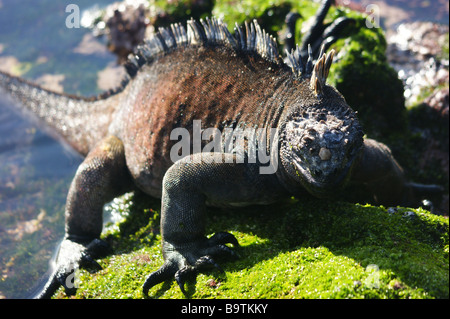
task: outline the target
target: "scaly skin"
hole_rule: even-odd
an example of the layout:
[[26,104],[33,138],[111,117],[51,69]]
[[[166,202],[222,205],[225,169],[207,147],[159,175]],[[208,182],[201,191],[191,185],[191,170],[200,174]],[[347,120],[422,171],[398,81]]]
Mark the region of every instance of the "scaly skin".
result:
[[[25,108],[52,127],[86,157],[76,173],[68,194],[66,209],[66,235],[61,245],[54,272],[38,298],[50,297],[61,284],[69,294],[75,292],[68,282],[73,270],[80,266],[97,269],[99,265],[92,259],[108,251],[99,238],[102,227],[102,206],[115,197],[137,187],[149,195],[163,198],[161,228],[164,265],[148,277],[143,287],[144,295],[154,285],[174,276],[182,290],[186,276],[209,265],[220,268],[213,259],[218,256],[234,257],[234,253],[226,244],[239,245],[231,234],[219,233],[209,239],[205,237],[205,204],[239,206],[274,202],[294,195],[301,200],[305,196],[329,197],[339,193],[345,199],[345,185],[355,185],[367,188],[366,194],[385,204],[402,204],[412,199],[413,190],[387,147],[373,140],[363,140],[363,133],[355,114],[336,90],[324,84],[333,55],[325,54],[313,65],[311,57],[306,64],[301,63],[298,50],[290,56],[291,65],[284,64],[278,55],[274,41],[262,32],[256,23],[237,30],[235,38],[231,36],[224,25],[215,20],[208,20],[203,27],[190,20],[188,35],[179,25],[172,28],[173,35],[164,30],[137,50],[136,56],[127,65],[130,77],[120,89],[93,99],[76,98],[47,91],[0,72],[0,84]],[[217,128],[223,133],[225,129],[272,128],[276,131],[275,139],[264,145],[263,141],[271,141],[271,130],[259,132],[259,145],[276,165],[276,172],[262,175],[261,168],[268,165],[261,160],[251,161],[247,142],[240,139],[232,153],[223,146],[201,153],[196,152],[173,163],[169,154],[177,141],[169,138],[174,129],[184,127],[194,137],[194,120],[201,120],[202,128]],[[200,150],[209,141],[203,141]]]

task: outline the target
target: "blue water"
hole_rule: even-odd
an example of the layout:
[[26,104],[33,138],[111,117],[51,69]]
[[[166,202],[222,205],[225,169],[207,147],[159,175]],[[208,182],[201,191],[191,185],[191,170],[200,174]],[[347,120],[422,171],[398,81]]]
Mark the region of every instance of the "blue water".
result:
[[[14,103],[7,97],[0,95],[0,298],[23,298],[28,296],[30,291],[47,270],[49,261],[57,244],[64,234],[64,207],[67,191],[71,180],[82,159],[79,155],[56,140],[34,122],[13,111]],[[45,74],[61,74],[65,77],[61,84],[67,93],[91,95],[101,92],[97,87],[97,73],[108,65],[115,63],[116,57],[111,54],[81,54],[73,51],[91,30],[81,28],[66,28],[66,6],[74,1],[37,0],[1,0],[0,5],[0,63],[7,61],[6,57],[13,57],[17,59],[13,71],[18,71],[22,77],[33,80]],[[92,1],[85,0],[76,2],[81,12],[93,6]],[[99,8],[113,2],[112,0],[95,1]]]

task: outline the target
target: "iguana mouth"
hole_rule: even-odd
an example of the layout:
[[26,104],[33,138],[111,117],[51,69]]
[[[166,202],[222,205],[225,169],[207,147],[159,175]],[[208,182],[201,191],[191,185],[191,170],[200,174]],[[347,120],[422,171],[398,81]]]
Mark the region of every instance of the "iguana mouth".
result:
[[294,159],[293,164],[303,186],[313,195],[319,197],[331,197],[336,191],[336,189],[340,188],[347,181],[354,159],[353,157],[350,161],[348,161],[344,167],[340,169],[337,168],[326,175],[322,170],[318,169],[308,169],[303,167],[299,161],[295,160]]

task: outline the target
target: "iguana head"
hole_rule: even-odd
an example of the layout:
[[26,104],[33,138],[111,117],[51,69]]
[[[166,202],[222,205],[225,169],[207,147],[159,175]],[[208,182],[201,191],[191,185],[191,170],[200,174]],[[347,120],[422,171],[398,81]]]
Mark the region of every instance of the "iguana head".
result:
[[354,112],[347,104],[345,100],[337,90],[325,84],[326,78],[333,53],[324,56],[316,62],[311,76],[301,82],[301,96],[287,108],[287,114],[283,122],[283,127],[280,132],[280,152],[282,164],[290,179],[298,182],[312,194],[319,197],[326,197],[332,194],[346,181],[356,157],[363,145],[363,132]]

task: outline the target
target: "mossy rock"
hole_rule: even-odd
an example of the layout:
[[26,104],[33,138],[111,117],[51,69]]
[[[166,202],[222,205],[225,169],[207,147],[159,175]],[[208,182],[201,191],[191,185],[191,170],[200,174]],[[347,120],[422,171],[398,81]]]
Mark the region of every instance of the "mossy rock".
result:
[[356,111],[366,133],[369,137],[386,140],[397,134],[404,134],[408,126],[407,112],[405,106],[404,90],[403,85],[396,72],[389,64],[385,55],[387,46],[382,28],[367,28],[366,23],[366,18],[361,14],[345,10],[339,10],[333,15],[338,16],[346,16],[354,19],[355,23],[344,31],[340,40],[333,46],[338,53],[330,71],[330,83],[340,91],[346,99],[348,104]]
[[[229,231],[237,237],[241,246],[235,249],[241,257],[237,260],[220,263],[225,272],[221,273],[213,270],[200,274],[186,284],[187,296],[183,295],[174,280],[169,280],[152,288],[149,293],[150,298],[323,298],[449,298],[448,219],[434,215],[422,209],[389,208],[307,199],[301,202],[292,201],[276,205],[232,210],[208,209],[207,233],[212,234],[219,231]],[[159,234],[159,200],[149,200],[141,193],[117,198],[111,207],[112,213],[126,217],[123,221],[108,227],[103,236],[114,248],[114,255],[98,260],[104,269],[92,274],[82,269],[78,275],[79,287],[75,298],[143,298],[141,287],[147,276],[162,265],[163,260],[160,248],[161,238]],[[67,298],[61,288],[55,298]]]
[[214,0],[196,1],[189,0],[175,1],[155,0],[157,1],[149,1],[150,5],[156,9],[154,13],[156,15],[150,20],[155,27],[166,27],[173,23],[184,22],[191,17],[197,20],[210,16],[211,16],[211,11],[214,6]]

